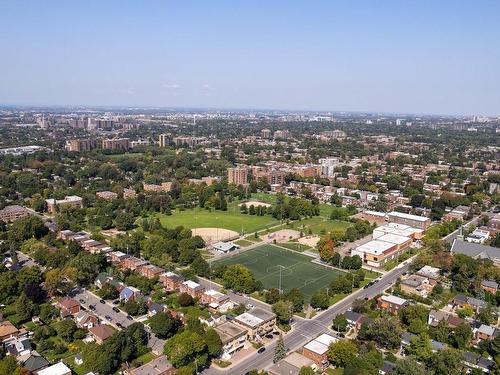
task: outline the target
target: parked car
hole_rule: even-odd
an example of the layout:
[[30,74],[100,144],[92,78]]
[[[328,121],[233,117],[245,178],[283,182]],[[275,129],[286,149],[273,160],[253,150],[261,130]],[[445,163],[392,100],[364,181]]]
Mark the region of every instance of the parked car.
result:
[[105,319],[109,321],[113,321],[112,320],[111,316],[107,315],[105,315]]
[[112,308],[113,310],[114,311],[118,313],[121,311],[119,310],[116,306]]
[[127,319],[129,320],[133,320],[133,318],[129,315],[127,315]]
[[83,299],[79,299],[79,301],[81,304],[85,304],[87,302]]
[[105,304],[105,301],[102,299],[101,298],[99,302],[102,304]]
[[259,354],[263,353],[266,349],[265,347],[262,347],[258,349],[257,353]]
[[116,326],[120,328],[124,328],[124,327],[121,323],[117,322],[116,325]]
[[89,309],[92,311],[95,311],[96,309],[94,305],[89,305]]

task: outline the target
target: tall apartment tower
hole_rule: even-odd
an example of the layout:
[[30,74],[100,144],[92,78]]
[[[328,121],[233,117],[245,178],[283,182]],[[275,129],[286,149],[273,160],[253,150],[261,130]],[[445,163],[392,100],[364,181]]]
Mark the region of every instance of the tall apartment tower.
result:
[[160,134],[159,137],[159,147],[165,147],[167,146],[169,142],[169,138],[167,134]]
[[248,168],[244,167],[236,167],[234,168],[229,168],[227,169],[228,175],[228,182],[229,184],[242,185],[247,185],[248,183],[248,172],[249,174]]
[[262,129],[261,132],[261,138],[264,139],[270,139],[271,137],[271,130],[266,128],[267,129]]

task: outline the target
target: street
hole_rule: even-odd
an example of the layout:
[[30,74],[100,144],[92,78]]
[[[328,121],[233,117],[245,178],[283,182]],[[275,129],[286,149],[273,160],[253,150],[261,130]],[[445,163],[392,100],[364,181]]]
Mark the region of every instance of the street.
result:
[[[293,325],[292,331],[284,336],[284,342],[286,347],[292,351],[297,349],[320,334],[328,332],[332,321],[334,317],[348,310],[356,299],[362,299],[366,297],[370,299],[382,293],[394,284],[398,278],[404,274],[409,269],[409,261],[407,264],[403,264],[384,275],[377,283],[366,289],[361,289],[353,293],[321,313],[317,315],[314,319],[306,320],[305,319],[297,320]],[[236,375],[243,374],[255,368],[262,369],[272,364],[276,343],[273,343],[266,347],[266,351],[260,354],[255,353],[233,367],[226,370],[220,370],[213,368],[206,369],[203,373],[208,375],[227,374]]]
[[[98,316],[102,322],[113,326],[118,329],[121,328],[116,324],[118,323],[125,328],[138,321],[134,318],[128,319],[126,313],[121,311],[116,313],[113,309],[114,305],[106,301],[104,304],[100,302],[100,298],[86,289],[79,289],[79,291],[71,295],[72,297],[79,301],[85,301],[85,303],[81,303],[82,307]],[[165,341],[158,338],[152,333],[149,334],[148,346],[149,346],[155,354],[162,354]],[[93,311],[89,309],[90,304],[96,309]],[[111,320],[106,319],[105,316],[109,316]]]

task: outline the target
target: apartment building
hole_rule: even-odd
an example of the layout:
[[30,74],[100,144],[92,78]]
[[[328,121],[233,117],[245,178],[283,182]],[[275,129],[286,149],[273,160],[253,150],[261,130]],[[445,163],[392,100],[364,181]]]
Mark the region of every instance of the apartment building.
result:
[[185,281],[184,277],[183,277],[172,272],[165,272],[160,275],[160,277],[159,281],[164,285],[166,290],[169,291],[175,291],[180,289],[182,283]]
[[6,223],[18,220],[25,217],[30,215],[30,211],[23,207],[18,205],[9,205],[11,206],[7,206],[0,210],[0,221],[6,222]]
[[180,136],[178,137],[174,137],[172,140],[176,147],[185,146],[187,146],[191,148],[196,146],[202,142],[203,138],[186,136]]
[[235,167],[233,168],[229,168],[227,169],[228,179],[228,184],[243,185],[243,186],[248,185],[248,181],[249,169],[246,167]]
[[234,318],[234,322],[238,324],[248,330],[249,337],[253,339],[260,340],[262,337],[271,332],[275,329],[276,321],[276,315],[272,313],[257,307],[255,307],[250,310]]
[[101,192],[96,192],[96,197],[105,200],[110,201],[114,200],[118,198],[118,194],[114,192],[110,191],[99,191]]
[[158,144],[159,142],[159,147],[167,147],[169,145],[170,137],[168,134],[160,134]]
[[238,325],[228,321],[219,325],[214,328],[221,340],[222,344],[222,359],[228,360],[238,351],[242,349],[246,346],[247,342],[247,330]]
[[92,150],[96,148],[97,148],[97,141],[94,139],[74,139],[66,142],[66,147],[65,145],[66,150],[70,151],[71,152],[83,152]]
[[320,367],[325,367],[329,364],[328,357],[328,349],[331,344],[338,341],[338,338],[325,333],[307,343],[303,348],[302,354],[316,363]]
[[202,294],[205,292],[205,288],[199,284],[191,280],[187,280],[181,284],[179,289],[180,293],[185,293],[189,294],[192,298],[201,298]]
[[114,138],[112,139],[103,139],[102,142],[102,148],[108,150],[116,150],[127,151],[131,148],[131,144],[129,139],[127,138]]

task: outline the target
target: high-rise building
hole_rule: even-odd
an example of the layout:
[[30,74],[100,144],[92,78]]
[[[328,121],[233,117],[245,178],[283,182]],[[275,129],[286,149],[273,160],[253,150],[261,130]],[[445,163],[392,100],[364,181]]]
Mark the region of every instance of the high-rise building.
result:
[[243,185],[247,185],[248,183],[248,172],[249,174],[248,168],[244,167],[236,167],[232,168],[228,168],[227,170],[228,176],[228,184]]
[[335,172],[335,168],[340,165],[339,159],[338,158],[328,157],[330,158],[325,158],[319,159],[319,162],[321,170],[321,175],[327,177],[333,177]]
[[287,130],[278,130],[274,132],[274,139],[278,139],[287,140],[290,136],[290,132]]
[[266,128],[267,129],[262,129],[261,132],[261,138],[264,139],[270,139],[271,137],[271,130]]
[[75,152],[89,151],[97,147],[97,143],[95,139],[76,139],[72,140],[68,140],[66,144],[66,148],[68,151]]
[[159,147],[167,147],[169,143],[169,136],[166,134],[160,134],[159,137]]
[[114,150],[119,150],[128,151],[130,148],[130,140],[127,138],[114,138],[112,139],[103,139],[102,142],[102,147],[103,149]]

